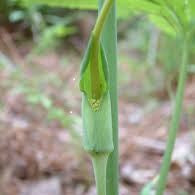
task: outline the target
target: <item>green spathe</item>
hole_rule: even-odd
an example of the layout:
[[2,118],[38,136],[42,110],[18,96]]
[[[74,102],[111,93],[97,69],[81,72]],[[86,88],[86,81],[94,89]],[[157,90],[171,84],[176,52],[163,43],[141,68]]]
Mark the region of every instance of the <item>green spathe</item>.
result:
[[108,72],[107,67],[107,63],[103,48],[102,49],[101,42],[100,42],[96,40],[97,39],[92,35],[89,41],[87,50],[86,51],[81,67],[81,72],[80,89],[86,96],[93,110],[96,111],[98,110],[102,101],[102,99],[104,95],[108,89],[108,76],[107,78]]
[[99,108],[98,111],[94,111],[91,107],[88,100],[84,94],[83,95],[82,110],[83,124],[84,134],[83,138],[84,146],[85,150],[86,150],[91,153],[96,152],[94,153],[103,152],[108,152],[108,153],[112,152],[114,148],[113,144],[112,127],[111,109],[110,96],[108,91],[103,97]]

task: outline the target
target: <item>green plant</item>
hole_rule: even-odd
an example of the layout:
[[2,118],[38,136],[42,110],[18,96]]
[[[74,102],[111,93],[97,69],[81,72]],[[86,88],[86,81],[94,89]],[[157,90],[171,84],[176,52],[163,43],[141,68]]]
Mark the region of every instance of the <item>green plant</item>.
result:
[[[116,87],[115,85],[110,86],[110,76],[114,76],[110,74],[111,68],[114,70],[113,64],[108,67],[107,60],[108,57],[108,63],[110,63],[110,57],[114,57],[116,45],[113,45],[114,49],[112,51],[110,56],[107,56],[108,49],[111,45],[107,42],[108,40],[108,36],[104,34],[104,39],[101,40],[101,34],[103,30],[104,24],[111,8],[113,7],[114,12],[113,0],[108,0],[104,2],[100,1],[100,8],[103,3],[102,9],[99,15],[95,26],[92,32],[82,65],[81,74],[80,88],[83,93],[82,114],[83,119],[84,137],[84,147],[89,153],[92,159],[96,181],[98,195],[103,195],[110,194],[114,186],[111,186],[108,182],[108,188],[106,188],[106,179],[109,175],[109,171],[106,177],[107,168],[107,163],[110,153],[114,151],[113,139],[112,118],[111,105],[113,99],[112,94]],[[111,174],[117,172],[117,168],[112,166],[113,162],[112,163]],[[111,14],[110,16],[113,21],[112,22],[115,26],[115,15]],[[117,183],[116,186],[116,190],[113,194],[117,194]],[[116,44],[115,32],[114,30],[114,40]],[[106,46],[106,50],[104,50],[104,46]],[[110,28],[109,30],[110,34],[111,32]],[[116,141],[115,143],[116,147],[117,147]],[[115,151],[113,154],[117,154]]]

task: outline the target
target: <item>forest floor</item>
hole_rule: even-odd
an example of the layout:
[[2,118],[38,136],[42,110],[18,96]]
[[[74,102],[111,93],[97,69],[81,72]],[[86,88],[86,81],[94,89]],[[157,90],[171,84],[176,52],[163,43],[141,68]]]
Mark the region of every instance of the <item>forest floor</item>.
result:
[[[87,155],[83,150],[81,146],[80,136],[82,131],[80,115],[80,105],[81,99],[78,87],[79,76],[79,58],[71,53],[67,53],[68,57],[64,58],[61,54],[49,53],[51,54],[25,61],[15,53],[17,63],[22,61],[21,66],[17,67],[8,67],[0,69],[0,103],[1,107],[0,118],[0,195],[95,195],[95,190],[92,169],[90,161]],[[165,150],[168,127],[171,116],[171,102],[166,98],[155,98],[159,101],[148,99],[145,101],[137,101],[129,99],[126,94],[131,92],[131,83],[126,82],[124,85],[120,83],[119,92],[119,122],[120,166],[120,195],[138,195],[143,185],[155,177],[159,170],[163,154]],[[195,133],[195,78],[191,77],[188,82],[185,93],[184,108],[180,125],[180,131],[178,136],[173,158],[167,189],[167,195],[195,195]],[[43,94],[47,94],[53,101],[55,106],[51,108],[51,112],[47,109],[51,107],[50,102]],[[27,54],[28,48],[20,50],[20,56]],[[125,64],[120,64],[122,72],[126,70]],[[13,73],[15,68],[19,69],[21,73]],[[62,109],[65,114],[60,113]],[[52,119],[48,119],[50,114]]]

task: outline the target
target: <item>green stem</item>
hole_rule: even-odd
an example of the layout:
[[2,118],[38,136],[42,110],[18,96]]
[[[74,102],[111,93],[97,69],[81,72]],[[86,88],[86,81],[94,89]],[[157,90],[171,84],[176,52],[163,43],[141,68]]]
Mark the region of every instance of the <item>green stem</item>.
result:
[[113,0],[106,0],[106,2],[104,3],[102,8],[99,14],[99,17],[98,18],[95,26],[93,32],[94,37],[98,40],[100,39],[100,36],[105,22],[108,15],[108,13],[113,3]]
[[187,78],[187,74],[188,56],[188,38],[186,35],[183,39],[183,44],[182,59],[182,63],[180,68],[180,72],[178,85],[176,97],[175,106],[173,113],[173,116],[171,122],[168,138],[165,154],[163,160],[162,166],[160,172],[160,176],[157,187],[156,195],[163,195],[164,191],[165,191],[168,174],[170,167],[171,163],[171,159],[175,143],[177,132],[179,128],[179,125],[181,116],[183,99],[185,86]]
[[[102,35],[102,43],[105,50],[106,55],[108,63],[109,71],[109,78],[110,82],[109,85],[111,101],[112,121],[113,134],[114,150],[110,155],[108,159],[107,172],[107,195],[118,195],[118,103],[117,82],[117,33],[116,12],[116,0],[113,0],[113,4],[110,11],[109,15],[106,21]],[[103,4],[104,0],[99,0],[99,5],[100,9]]]
[[97,195],[106,195],[106,174],[107,162],[109,154],[105,153],[94,153],[96,154],[92,154],[92,159],[94,171],[96,183]]

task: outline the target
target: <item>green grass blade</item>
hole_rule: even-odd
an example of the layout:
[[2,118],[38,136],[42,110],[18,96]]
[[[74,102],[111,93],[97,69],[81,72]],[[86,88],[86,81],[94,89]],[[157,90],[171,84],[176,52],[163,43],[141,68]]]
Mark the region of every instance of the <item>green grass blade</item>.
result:
[[[111,102],[112,118],[113,136],[114,146],[114,150],[110,155],[108,160],[107,171],[107,195],[118,195],[118,106],[117,79],[117,35],[116,14],[116,0],[114,0],[114,4],[112,7],[106,22],[103,33],[102,34],[102,43],[107,57],[109,73],[110,83],[110,90]],[[101,7],[104,1],[105,0],[99,0],[99,6]]]

